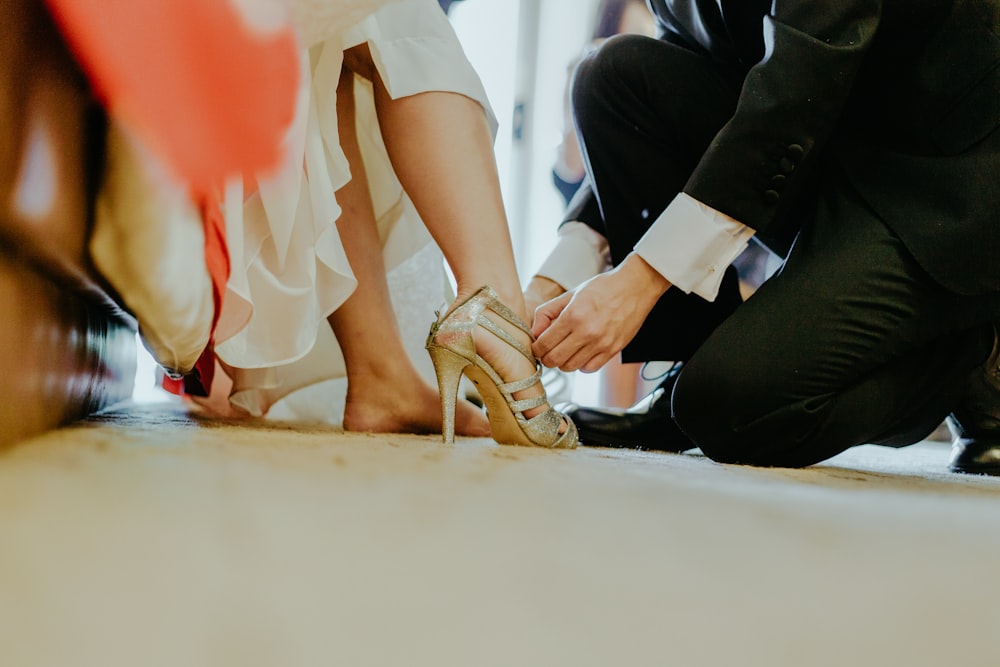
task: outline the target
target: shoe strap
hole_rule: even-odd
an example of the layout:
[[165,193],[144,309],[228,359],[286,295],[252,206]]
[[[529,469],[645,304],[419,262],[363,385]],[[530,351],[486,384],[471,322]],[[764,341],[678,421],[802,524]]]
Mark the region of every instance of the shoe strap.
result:
[[536,370],[534,374],[523,379],[501,384],[499,388],[506,393],[511,394],[527,389],[533,386],[537,383],[541,381],[542,373],[542,368],[536,364]]
[[547,405],[547,400],[544,393],[537,396],[519,400],[513,400],[509,403],[513,411],[521,413],[527,410]]
[[[529,348],[515,338],[505,329],[484,314],[480,316],[477,323],[515,349],[533,363],[535,359]],[[517,322],[510,321],[510,323],[521,328]],[[503,313],[494,311],[506,320]],[[491,303],[490,310],[495,309]],[[499,301],[495,303],[502,305]],[[527,331],[530,337],[530,330]]]
[[530,326],[516,313],[500,300],[498,296],[492,288],[487,286],[482,289],[489,298],[487,307],[508,322],[527,334],[534,341]]
[[505,395],[508,400],[512,400],[512,394],[530,387],[541,381],[541,367],[536,364],[536,371],[531,375],[521,379],[509,382],[505,382],[503,378],[497,373],[490,363],[477,353],[475,356],[475,364],[489,376],[491,380]]
[[547,395],[544,391],[539,396],[517,400],[513,399],[513,393],[529,388],[541,382],[542,368],[536,364],[536,371],[530,376],[510,382],[505,382],[486,360],[476,354],[476,366],[486,373],[503,394],[506,401],[515,413],[522,413],[526,410],[548,405]]
[[[517,400],[512,397],[514,393],[525,390],[541,382],[542,368],[529,348],[515,338],[505,329],[488,317],[483,312],[477,323],[518,351],[535,366],[535,372],[530,376],[506,383],[498,376],[494,378],[499,389],[504,393],[508,403],[513,411],[523,416],[524,411],[548,405],[546,392],[542,391],[538,396]],[[491,288],[484,287],[485,294],[488,298],[487,308],[507,322],[527,335],[530,341],[535,340],[530,328],[516,313],[502,302]],[[483,362],[478,366],[486,369],[492,375],[493,369],[477,353],[477,361]],[[539,424],[542,420],[534,421],[546,413],[542,412],[526,422]]]

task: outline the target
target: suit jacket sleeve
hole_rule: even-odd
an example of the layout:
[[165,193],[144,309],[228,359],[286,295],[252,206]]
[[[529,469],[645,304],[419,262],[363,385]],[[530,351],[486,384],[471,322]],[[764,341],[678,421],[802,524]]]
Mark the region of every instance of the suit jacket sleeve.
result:
[[582,222],[601,235],[606,237],[606,231],[604,222],[593,186],[589,176],[586,176],[575,194],[568,204],[561,225],[570,222]]
[[812,0],[775,0],[770,14],[763,19],[765,50],[763,59],[750,70],[744,82],[736,112],[711,143],[683,190],[692,197],[734,218],[766,236],[776,226],[788,204],[807,187],[809,173],[821,147],[827,142],[841,115],[857,73],[879,23],[882,0],[833,0],[825,3]]

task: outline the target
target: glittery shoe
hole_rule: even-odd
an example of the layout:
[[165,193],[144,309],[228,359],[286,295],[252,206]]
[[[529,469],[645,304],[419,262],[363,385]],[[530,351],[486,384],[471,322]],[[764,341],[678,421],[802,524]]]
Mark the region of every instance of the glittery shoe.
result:
[[[550,407],[529,419],[523,412],[549,405],[544,390],[538,396],[517,400],[513,395],[541,383],[541,366],[530,350],[486,314],[491,312],[532,339],[531,330],[516,313],[502,303],[490,287],[485,286],[441,319],[435,321],[428,336],[426,347],[434,365],[441,395],[444,443],[451,444],[454,440],[454,422],[458,388],[463,373],[475,384],[484,401],[494,440],[501,444],[536,446],[555,448],[574,448],[578,444],[575,424]],[[536,372],[523,379],[506,382],[492,365],[477,353],[475,339],[476,329],[484,329],[517,351],[533,363]]]

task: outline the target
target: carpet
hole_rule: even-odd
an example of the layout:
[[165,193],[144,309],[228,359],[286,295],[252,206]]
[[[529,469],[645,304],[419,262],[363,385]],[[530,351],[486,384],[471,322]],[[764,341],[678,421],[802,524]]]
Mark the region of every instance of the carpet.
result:
[[572,452],[498,446],[488,440],[464,439],[447,448],[436,437],[352,434],[329,427],[266,423],[237,424],[193,418],[175,404],[124,407],[21,444],[0,456],[0,663],[20,666],[283,665],[996,665],[1000,658],[994,631],[1000,624],[1000,594],[995,565],[1000,549],[1000,480],[947,473],[947,446],[929,442],[899,451],[863,446],[809,470],[783,470],[717,465],[700,456],[581,448]]

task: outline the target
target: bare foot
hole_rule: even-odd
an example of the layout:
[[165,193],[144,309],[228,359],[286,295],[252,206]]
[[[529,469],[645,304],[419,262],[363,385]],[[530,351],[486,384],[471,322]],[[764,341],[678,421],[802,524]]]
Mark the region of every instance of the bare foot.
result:
[[210,389],[210,395],[206,397],[192,396],[184,396],[186,400],[202,414],[208,417],[220,419],[244,419],[251,418],[250,414],[238,407],[233,405],[229,400],[233,385],[231,377],[217,359],[215,366],[215,373]]
[[[349,384],[342,427],[347,431],[386,433],[408,433],[423,434],[442,433],[442,419],[440,399],[438,391],[418,377],[404,388],[395,377],[387,383],[372,377],[362,381],[356,378]],[[474,437],[489,437],[491,433],[488,420],[482,410],[466,400],[459,400],[456,407],[455,422],[455,432],[459,435]]]

